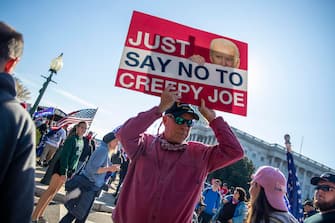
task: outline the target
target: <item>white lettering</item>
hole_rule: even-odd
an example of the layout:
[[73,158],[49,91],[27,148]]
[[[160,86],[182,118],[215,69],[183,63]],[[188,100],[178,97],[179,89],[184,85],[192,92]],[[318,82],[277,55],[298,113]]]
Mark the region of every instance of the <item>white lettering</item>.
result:
[[141,85],[143,85],[145,89],[145,91],[148,91],[149,89],[149,85],[150,81],[148,77],[144,76],[137,75],[136,79],[135,88],[137,89],[141,89]]
[[186,46],[189,46],[190,44],[191,43],[183,40],[180,40],[176,39],[176,42],[181,44],[181,49],[180,54],[184,56],[186,52]]
[[152,80],[151,87],[151,92],[158,93],[162,93],[163,86],[164,82],[164,80],[160,79],[153,78]]
[[168,53],[172,53],[176,51],[175,42],[173,38],[169,37],[164,37],[162,40],[162,47],[161,47],[163,51]]
[[[132,82],[131,81],[133,81],[135,79],[133,75],[129,73],[124,73],[120,75],[120,79],[119,80],[121,85],[126,88],[130,88],[133,87],[134,83]],[[128,76],[130,80],[130,82],[127,84],[125,81],[125,80]]]
[[[220,101],[224,104],[231,104],[232,102],[232,96],[230,92],[225,90],[222,90],[219,95],[219,97]],[[226,101],[225,99],[225,94],[227,99]]]
[[129,39],[129,43],[134,46],[139,46],[141,44],[142,40],[142,32],[140,31],[138,31],[137,36],[137,41],[133,42],[135,41],[131,38]]
[[186,84],[182,83],[179,83],[178,87],[178,91],[182,94],[184,93],[188,93],[190,91],[190,87]]
[[164,89],[168,86],[172,86],[171,90],[180,92],[180,96],[184,95],[188,95],[192,94],[192,98],[195,100],[198,100],[200,94],[203,89],[203,87],[202,86],[198,87],[192,84],[186,83],[182,83],[174,81],[161,79],[159,78],[152,78],[147,76],[131,74],[132,73],[123,73],[119,75],[119,82],[122,87],[139,90],[154,93],[162,93]]
[[199,87],[198,89],[194,87],[196,86],[192,85],[190,86],[194,94],[194,99],[197,100],[199,99],[199,93],[202,91],[203,87]]
[[214,89],[213,91],[213,95],[212,96],[208,96],[208,101],[212,103],[216,103],[219,102],[226,105],[234,103],[233,104],[233,106],[245,107],[244,106],[244,102],[243,93],[236,92],[232,92],[232,93],[226,90],[223,90],[219,91],[218,89]]
[[155,38],[154,45],[150,45],[149,41],[150,35],[150,33],[145,33],[144,41],[144,45],[149,49],[157,49],[159,47],[160,41],[160,35],[156,35]]
[[[181,56],[185,56],[186,54],[186,46],[190,46],[190,42],[188,42],[184,40],[175,39],[171,37],[162,37],[159,35],[145,32],[144,35],[144,41],[143,38],[143,34],[142,30],[137,32],[136,40],[132,39],[134,38],[129,38],[128,41],[130,45],[135,46],[139,46],[143,43],[145,47],[151,50],[160,49],[165,52],[168,53],[175,53],[177,50],[177,46],[180,45],[180,51],[178,52]],[[150,39],[151,35],[153,35],[155,39]]]
[[244,107],[244,102],[243,93],[235,92],[234,95],[234,104],[235,106]]

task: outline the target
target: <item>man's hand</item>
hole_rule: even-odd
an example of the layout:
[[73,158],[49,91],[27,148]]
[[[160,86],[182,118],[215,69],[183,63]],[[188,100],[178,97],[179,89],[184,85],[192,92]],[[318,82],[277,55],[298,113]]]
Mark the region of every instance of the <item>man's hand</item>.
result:
[[285,134],[284,136],[285,142],[285,146],[287,150],[287,152],[291,153],[292,151],[292,149],[290,139],[290,135],[289,134]]
[[181,95],[179,91],[172,91],[173,87],[173,86],[170,85],[162,92],[161,96],[161,100],[159,105],[159,109],[160,113],[162,113],[164,112],[174,104],[174,102],[179,102]]
[[290,143],[285,143],[285,146],[287,150],[287,152],[291,153],[292,152],[292,148]]
[[210,122],[216,118],[216,113],[212,110],[206,107],[205,102],[205,100],[203,99],[201,99],[201,105],[199,109],[200,113],[206,118],[208,122]]
[[114,164],[108,167],[109,168],[108,171],[112,172],[116,172],[120,170],[120,164]]
[[61,175],[60,178],[61,182],[64,183],[66,182],[67,178],[67,176],[65,175]]
[[199,55],[191,55],[193,56],[189,57],[189,61],[190,59],[191,61],[196,63],[200,65],[204,65],[205,64],[205,60],[203,56]]

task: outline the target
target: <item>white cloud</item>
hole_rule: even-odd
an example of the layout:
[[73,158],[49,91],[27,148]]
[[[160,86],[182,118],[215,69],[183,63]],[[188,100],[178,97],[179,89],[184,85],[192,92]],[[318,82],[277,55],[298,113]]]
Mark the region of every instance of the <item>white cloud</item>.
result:
[[87,107],[96,108],[97,106],[77,96],[71,93],[59,88],[53,88],[53,90],[57,92],[59,94],[71,100]]

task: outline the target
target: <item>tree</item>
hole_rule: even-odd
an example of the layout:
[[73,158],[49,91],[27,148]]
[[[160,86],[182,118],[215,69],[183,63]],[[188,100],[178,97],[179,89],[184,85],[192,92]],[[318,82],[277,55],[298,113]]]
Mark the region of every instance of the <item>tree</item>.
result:
[[214,177],[220,179],[222,179],[224,183],[227,183],[229,187],[233,186],[234,187],[238,186],[243,188],[246,190],[250,189],[249,188],[249,183],[251,180],[251,175],[255,172],[255,168],[251,160],[250,161],[247,157],[243,157],[245,158],[231,165],[217,170],[209,174],[208,178],[211,179]]
[[31,92],[23,85],[21,80],[16,77],[14,77],[16,88],[17,93],[17,97],[19,101],[26,101],[30,99],[30,96]]

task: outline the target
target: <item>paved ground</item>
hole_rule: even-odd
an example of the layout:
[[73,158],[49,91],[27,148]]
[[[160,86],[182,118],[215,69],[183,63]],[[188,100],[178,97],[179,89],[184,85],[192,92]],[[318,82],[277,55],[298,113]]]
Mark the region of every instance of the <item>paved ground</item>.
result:
[[[47,219],[48,223],[58,223],[61,218],[67,213],[67,211],[63,204],[54,202],[48,206],[45,212],[44,217]],[[110,213],[102,212],[91,211],[86,223],[113,223]]]
[[[111,193],[114,193],[118,178],[111,186],[108,192],[104,192],[100,198],[96,199],[92,208],[92,210],[89,216],[87,223],[95,222],[104,223],[109,223],[113,222],[111,219],[111,213],[114,207],[114,198]],[[64,186],[57,194],[46,210],[44,217],[48,220],[49,223],[55,223],[59,221],[67,212],[66,208],[63,205],[65,194]],[[40,184],[40,181],[43,177],[47,168],[36,167],[36,172],[35,181],[36,185],[35,192],[35,205],[38,200],[39,196],[47,189],[47,185]]]

